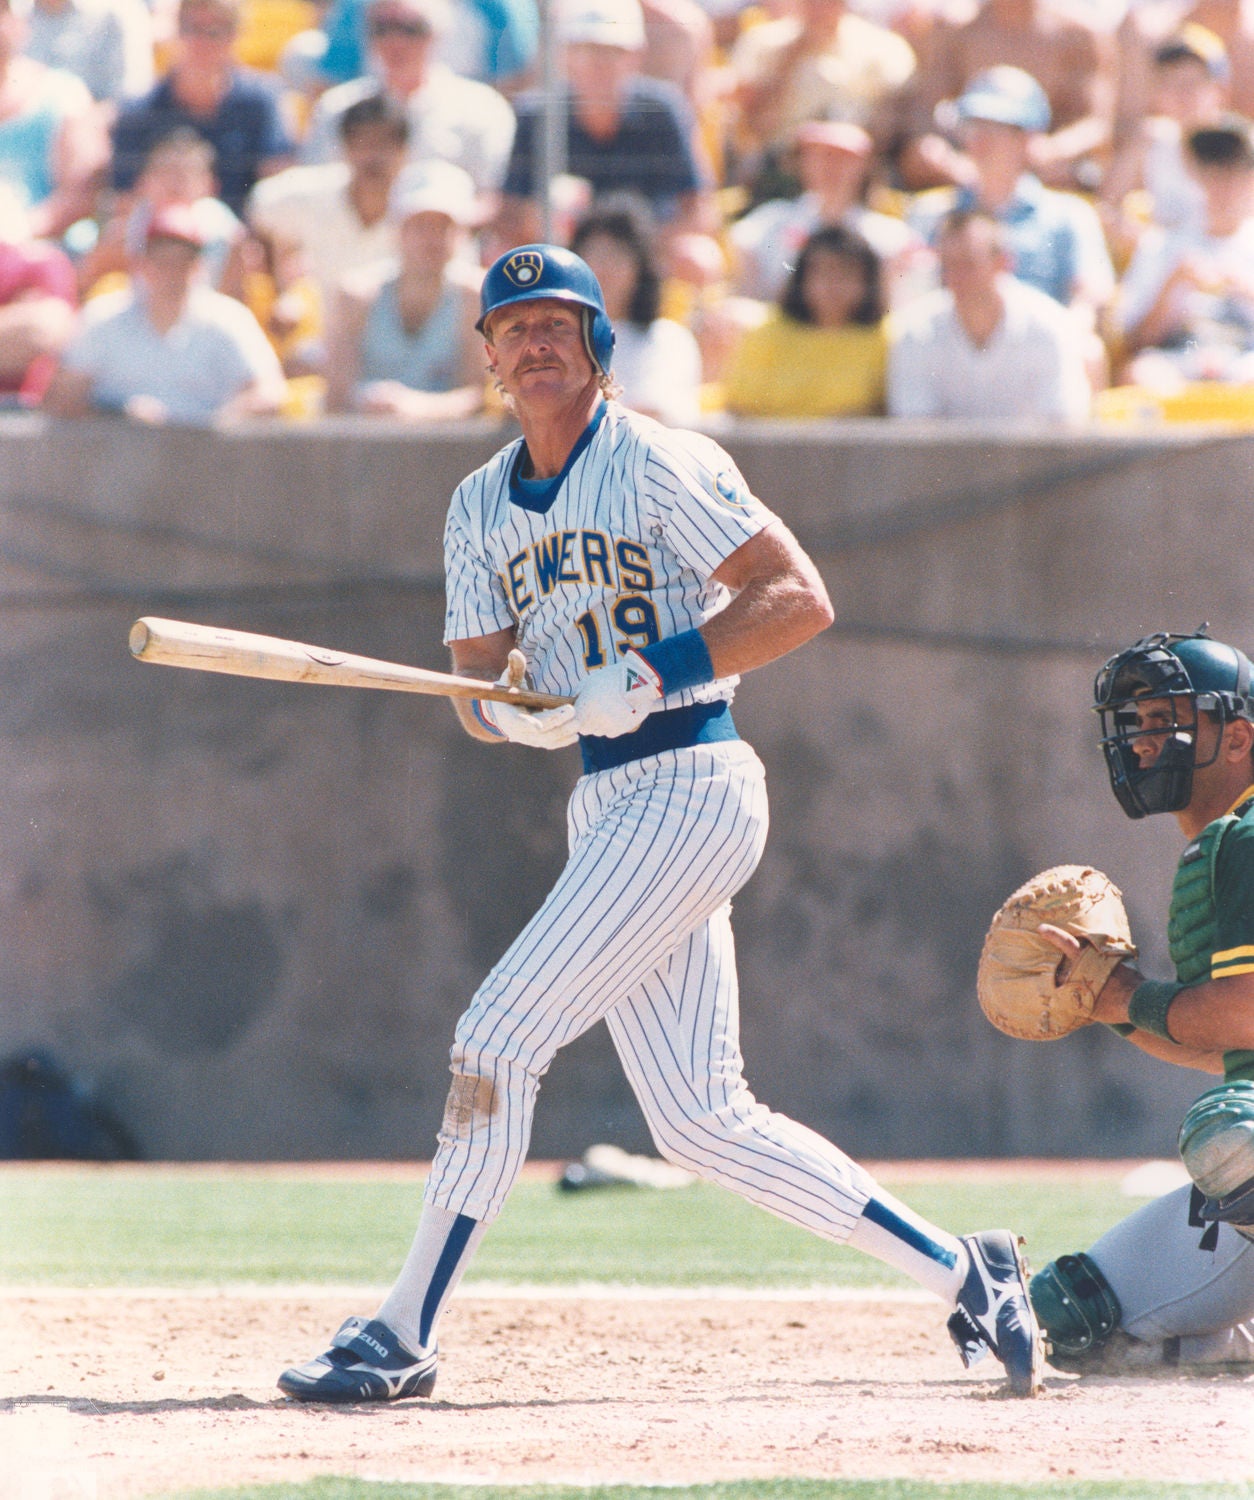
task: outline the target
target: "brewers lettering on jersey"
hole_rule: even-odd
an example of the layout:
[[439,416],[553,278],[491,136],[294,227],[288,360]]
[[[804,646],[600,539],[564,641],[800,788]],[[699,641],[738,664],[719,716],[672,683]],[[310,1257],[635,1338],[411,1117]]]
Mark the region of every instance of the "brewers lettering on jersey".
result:
[[611,373],[614,337],[598,283],[586,263],[560,246],[530,245],[503,255],[485,274],[480,323],[490,367],[523,433],[456,489],[446,523],[447,641],[458,673],[531,686],[575,701],[537,712],[488,699],[455,706],[470,735],[549,750],[578,743],[583,768],[568,805],[569,860],[545,901],[479,987],[454,1031],[448,1099],[416,1236],[396,1282],[372,1317],[349,1317],[324,1352],[280,1376],[280,1389],[300,1401],[348,1402],[430,1395],[435,1383],[439,1316],[486,1228],[499,1212],[526,1156],[538,1082],[562,1047],[604,1019],[661,1154],[833,1242],[848,1242],[911,1275],[951,1309],[947,1327],[967,1365],[992,1350],[1017,1396],[1037,1390],[1044,1358],[1016,1236],[1002,1229],[956,1238],[886,1194],[865,1170],[820,1135],[757,1102],[743,1077],[730,901],[759,863],[768,827],[763,765],[735,727],[731,705],[739,675],[802,645],[832,621],[831,605],[817,569],[785,526],[749,489],[731,457],[706,436],[667,429],[618,405]]

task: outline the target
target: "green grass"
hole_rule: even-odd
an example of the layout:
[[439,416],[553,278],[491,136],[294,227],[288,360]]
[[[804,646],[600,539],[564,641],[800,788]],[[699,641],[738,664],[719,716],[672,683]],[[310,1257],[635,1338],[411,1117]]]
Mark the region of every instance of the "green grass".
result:
[[1254,1486],[1160,1483],[1141,1481],[1063,1481],[1047,1484],[943,1483],[909,1480],[855,1480],[841,1481],[768,1479],[675,1487],[615,1485],[593,1490],[567,1486],[458,1486],[442,1484],[396,1484],[328,1478],[297,1485],[254,1486],[231,1490],[177,1491],[159,1500],[578,1500],[591,1494],[598,1500],[1254,1500]]
[[[0,1166],[0,1284],[77,1286],[200,1285],[228,1282],[389,1284],[412,1238],[421,1200],[418,1183],[385,1178],[329,1180],[300,1174],[212,1173],[173,1166],[163,1169],[58,1168],[46,1171]],[[568,1284],[588,1281],[677,1286],[907,1285],[903,1279],[857,1251],[830,1245],[706,1184],[669,1192],[617,1188],[565,1195],[546,1182],[520,1182],[476,1256],[467,1281]],[[1012,1167],[982,1183],[883,1184],[927,1217],[957,1232],[1008,1224],[1026,1235],[1033,1264],[1085,1246],[1134,1206],[1116,1192],[1116,1181],[1042,1182],[1016,1177]]]

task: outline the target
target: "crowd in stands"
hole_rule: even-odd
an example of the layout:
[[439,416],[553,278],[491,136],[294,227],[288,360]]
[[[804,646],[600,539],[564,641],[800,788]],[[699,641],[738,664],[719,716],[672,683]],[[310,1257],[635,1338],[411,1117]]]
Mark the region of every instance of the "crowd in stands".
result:
[[544,0],[559,45],[560,87],[551,99],[538,0],[0,0],[0,405],[206,425],[241,415],[301,419],[325,413],[429,423],[500,411],[474,325],[482,268],[506,248],[549,237],[573,246],[595,269],[617,330],[615,375],[626,403],[667,423],[854,415],[1065,424],[1208,391],[1254,391],[1254,4],[1225,0]]

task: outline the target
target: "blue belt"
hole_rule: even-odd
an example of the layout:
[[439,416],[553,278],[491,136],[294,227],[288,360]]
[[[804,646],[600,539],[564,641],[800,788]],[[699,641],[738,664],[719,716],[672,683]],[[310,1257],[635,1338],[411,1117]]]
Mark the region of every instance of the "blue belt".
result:
[[585,774],[611,769],[637,759],[664,751],[713,742],[739,739],[726,699],[651,713],[636,731],[617,737],[580,736],[579,740]]

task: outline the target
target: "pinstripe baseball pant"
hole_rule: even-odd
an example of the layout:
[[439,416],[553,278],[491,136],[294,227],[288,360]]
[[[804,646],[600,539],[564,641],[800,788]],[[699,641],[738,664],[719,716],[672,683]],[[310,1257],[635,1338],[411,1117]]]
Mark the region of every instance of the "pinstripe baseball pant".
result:
[[487,1223],[498,1214],[525,1158],[538,1086],[557,1051],[604,1018],[660,1153],[791,1221],[835,1241],[847,1238],[876,1187],[867,1173],[821,1136],[756,1102],[743,1079],[730,899],[750,877],[763,851],[768,821],[764,771],[754,751],[741,741],[724,741],[656,754],[580,778],[569,802],[569,860],[548,897],[480,987],[457,1027],[451,1058],[453,1081],[425,1199],[434,1206]]

